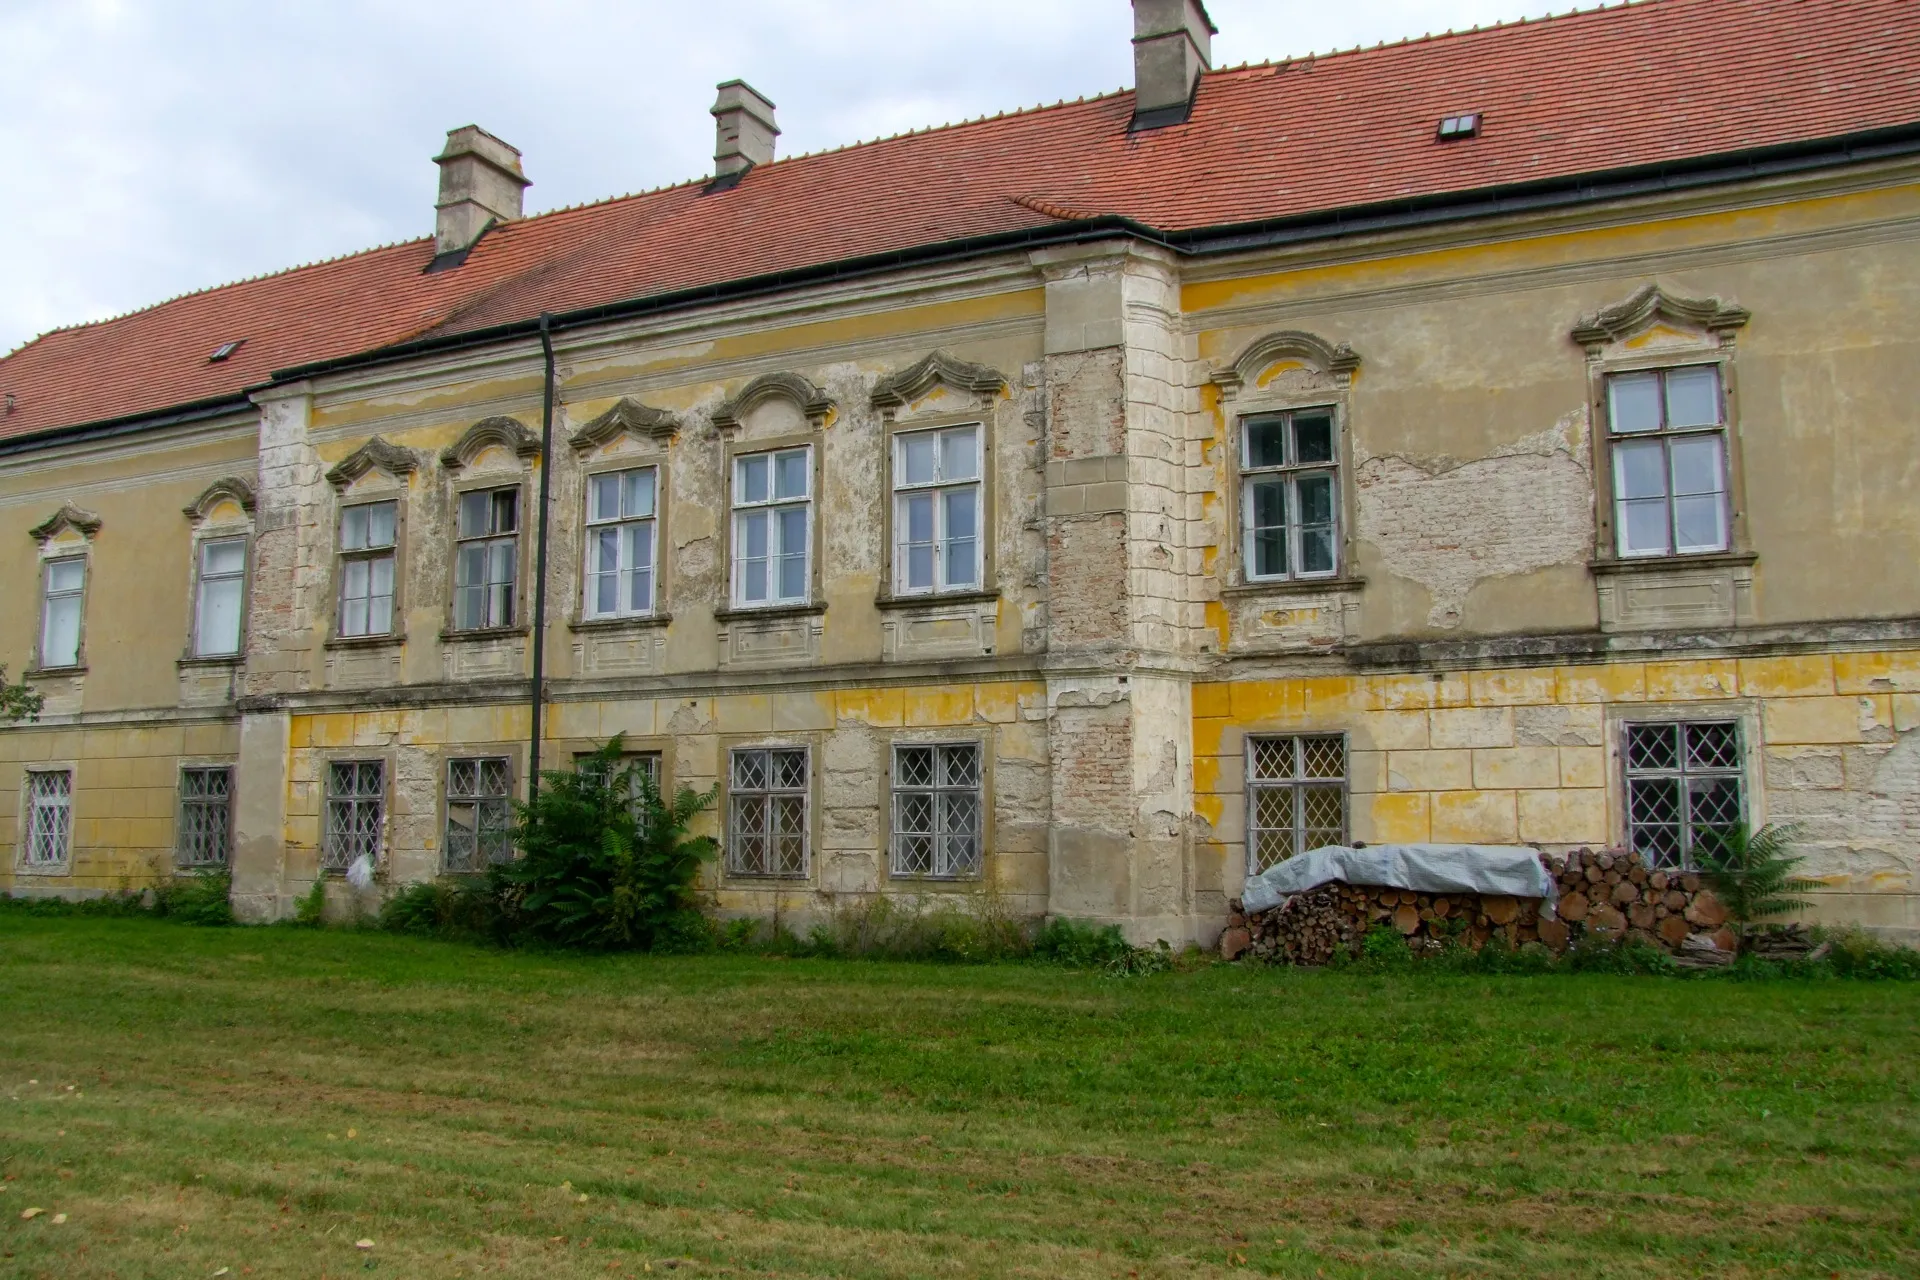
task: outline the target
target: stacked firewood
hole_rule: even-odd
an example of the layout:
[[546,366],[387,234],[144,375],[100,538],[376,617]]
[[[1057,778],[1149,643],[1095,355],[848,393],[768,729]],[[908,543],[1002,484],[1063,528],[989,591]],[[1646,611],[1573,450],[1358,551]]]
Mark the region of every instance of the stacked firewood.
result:
[[1395,928],[1416,951],[1437,950],[1452,941],[1476,949],[1494,940],[1511,948],[1537,942],[1557,954],[1582,935],[1633,936],[1678,956],[1700,957],[1707,951],[1730,958],[1736,943],[1724,908],[1693,874],[1647,869],[1637,852],[1580,848],[1564,856],[1540,855],[1560,894],[1554,909],[1544,910],[1539,899],[1469,893],[1433,894],[1395,888],[1331,883],[1293,897],[1268,910],[1247,914],[1236,899],[1219,948],[1228,960],[1244,955],[1275,963],[1325,965],[1338,950],[1356,954],[1369,931],[1380,926]]

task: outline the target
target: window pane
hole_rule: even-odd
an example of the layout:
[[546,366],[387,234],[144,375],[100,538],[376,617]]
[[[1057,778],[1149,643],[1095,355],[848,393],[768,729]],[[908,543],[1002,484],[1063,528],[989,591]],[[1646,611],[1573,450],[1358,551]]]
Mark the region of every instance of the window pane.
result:
[[975,429],[947,432],[942,437],[941,477],[947,481],[973,479],[979,474],[978,459],[978,438]]
[[1677,768],[1680,760],[1678,741],[1680,726],[1673,724],[1629,725],[1628,734],[1628,768],[1636,770],[1664,770]]
[[1297,482],[1297,494],[1300,522],[1307,525],[1328,524],[1334,520],[1333,499],[1333,478],[1328,474],[1300,476]]
[[458,536],[464,538],[484,536],[489,530],[490,495],[485,491],[473,491],[461,495],[458,517]]
[[243,573],[245,563],[245,542],[239,539],[227,539],[204,544],[202,551],[203,556],[202,569],[203,575],[218,575]]
[[620,566],[619,555],[622,532],[616,528],[607,528],[594,531],[590,542],[589,571],[596,574],[608,574],[616,572]]
[[1323,414],[1309,415],[1296,415],[1294,419],[1295,441],[1295,462],[1302,464],[1328,462],[1333,460],[1332,425],[1331,416]]
[[806,557],[804,551],[781,555],[779,563],[779,586],[780,598],[784,600],[804,600],[807,595]]
[[486,548],[483,544],[473,544],[459,548],[457,557],[456,586],[462,588],[480,585],[485,581]]
[[349,560],[342,565],[342,593],[345,598],[354,599],[363,598],[369,594],[370,562],[365,560]]
[[1609,379],[1610,427],[1614,433],[1622,433],[1657,430],[1661,424],[1660,399],[1660,378],[1657,372],[1616,375]]
[[622,514],[629,518],[651,517],[654,513],[655,472],[649,468],[625,473],[623,492]]
[[1328,527],[1303,529],[1301,534],[1300,565],[1302,573],[1330,573],[1335,567],[1333,532]]
[[1662,497],[1667,493],[1665,445],[1662,441],[1637,441],[1615,445],[1616,496],[1623,499]]
[[947,538],[944,553],[946,586],[973,585],[977,580],[977,491],[971,488],[943,493],[944,515]]
[[932,494],[910,495],[904,500],[906,540],[910,542],[931,544],[933,538],[934,507]]
[[[373,595],[367,602],[364,611],[366,622],[362,634],[383,635],[392,631],[392,610],[393,600],[390,590],[386,593]],[[390,569],[390,562],[383,562]]]
[[47,600],[41,659],[42,665],[49,667],[74,666],[78,661],[81,614],[81,598],[75,594]]
[[780,499],[804,497],[808,491],[809,451],[801,450],[776,456],[775,498]]
[[806,549],[807,511],[806,507],[789,507],[777,510],[779,553],[783,555],[804,554]]
[[394,561],[392,555],[384,555],[367,562],[370,566],[370,587],[372,595],[390,597],[393,593],[393,579]]
[[367,547],[382,547],[394,545],[398,504],[391,502],[367,506]]
[[934,551],[933,544],[934,500],[932,494],[911,494],[903,497],[900,503],[899,519],[901,523],[904,561],[903,586],[910,589],[931,589],[934,584]]
[[1710,366],[1669,370],[1666,377],[1667,426],[1672,428],[1714,425],[1721,421],[1718,369]]
[[737,519],[736,536],[739,553],[739,568],[738,599],[751,602],[765,601],[767,592],[768,514],[762,511],[740,513]]
[[1675,495],[1693,495],[1718,493],[1724,489],[1721,438],[1716,434],[1674,439],[1670,444],[1673,487]]
[[1259,577],[1283,575],[1288,571],[1285,530],[1286,481],[1276,478],[1251,481],[1248,487],[1252,511],[1252,574]]
[[899,484],[918,484],[932,482],[935,477],[936,443],[934,433],[922,433],[899,436],[900,470]]
[[1620,548],[1622,554],[1648,554],[1668,551],[1668,507],[1664,498],[1620,503],[1618,516]]
[[590,483],[589,519],[593,521],[609,520],[617,518],[620,512],[620,500],[621,478],[619,474],[595,475]]
[[1674,545],[1675,552],[1696,553],[1726,550],[1727,538],[1723,518],[1723,503],[1718,495],[1678,497],[1674,501],[1675,538]]
[[647,611],[651,609],[652,547],[654,525],[649,521],[628,527],[627,533],[630,590],[627,606],[630,610]]
[[511,489],[492,492],[490,505],[491,521],[489,531],[495,533],[509,533],[517,530],[517,507],[518,491]]
[[209,581],[202,579],[200,606],[196,627],[197,652],[203,656],[235,654],[240,648],[242,580],[236,577]]
[[515,577],[515,562],[517,547],[515,540],[509,539],[488,544],[488,558],[489,562],[488,581],[494,584],[512,584]]
[[368,523],[368,507],[348,507],[341,512],[340,534],[339,541],[341,550],[355,550],[362,549],[367,545]]
[[1285,421],[1278,419],[1248,422],[1245,427],[1245,467],[1254,468],[1285,465],[1284,445]]
[[768,481],[769,463],[766,455],[757,455],[737,460],[736,501],[743,503],[764,502],[768,496]]
[[51,562],[48,567],[47,580],[49,592],[72,592],[81,590],[84,582],[85,562],[77,558]]

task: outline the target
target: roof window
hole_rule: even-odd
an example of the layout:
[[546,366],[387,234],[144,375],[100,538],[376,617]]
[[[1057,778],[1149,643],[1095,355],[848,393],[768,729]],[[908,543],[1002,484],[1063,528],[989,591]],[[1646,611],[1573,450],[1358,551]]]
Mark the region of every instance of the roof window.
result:
[[1447,116],[1441,120],[1438,127],[1438,138],[1442,141],[1477,136],[1480,130],[1481,117],[1478,112]]
[[214,363],[223,362],[233,355],[245,340],[241,339],[225,342],[216,347],[208,357],[208,363]]

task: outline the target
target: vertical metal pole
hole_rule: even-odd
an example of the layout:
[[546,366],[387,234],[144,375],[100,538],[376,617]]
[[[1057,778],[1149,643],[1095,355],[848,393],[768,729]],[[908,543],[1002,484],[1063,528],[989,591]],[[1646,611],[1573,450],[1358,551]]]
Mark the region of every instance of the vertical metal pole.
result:
[[544,691],[544,664],[549,526],[550,484],[553,462],[552,440],[555,392],[555,360],[551,337],[550,314],[543,311],[539,318],[539,331],[544,360],[543,403],[537,526],[532,653],[531,732],[529,748],[529,801],[537,796],[540,780],[540,756],[543,727]]

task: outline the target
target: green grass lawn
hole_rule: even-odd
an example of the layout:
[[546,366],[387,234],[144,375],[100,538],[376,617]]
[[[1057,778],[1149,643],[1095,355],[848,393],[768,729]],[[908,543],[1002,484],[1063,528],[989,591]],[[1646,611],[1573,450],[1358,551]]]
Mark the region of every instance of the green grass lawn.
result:
[[1220,967],[1129,980],[1018,965],[970,968],[728,957],[568,959],[506,954],[363,933],[201,929],[144,920],[52,919],[0,916],[0,1276],[116,1277],[577,1276],[675,1274],[1151,1276],[1224,1275],[1920,1275],[1920,984],[1785,981],[1752,985],[1613,977],[1381,977]]

